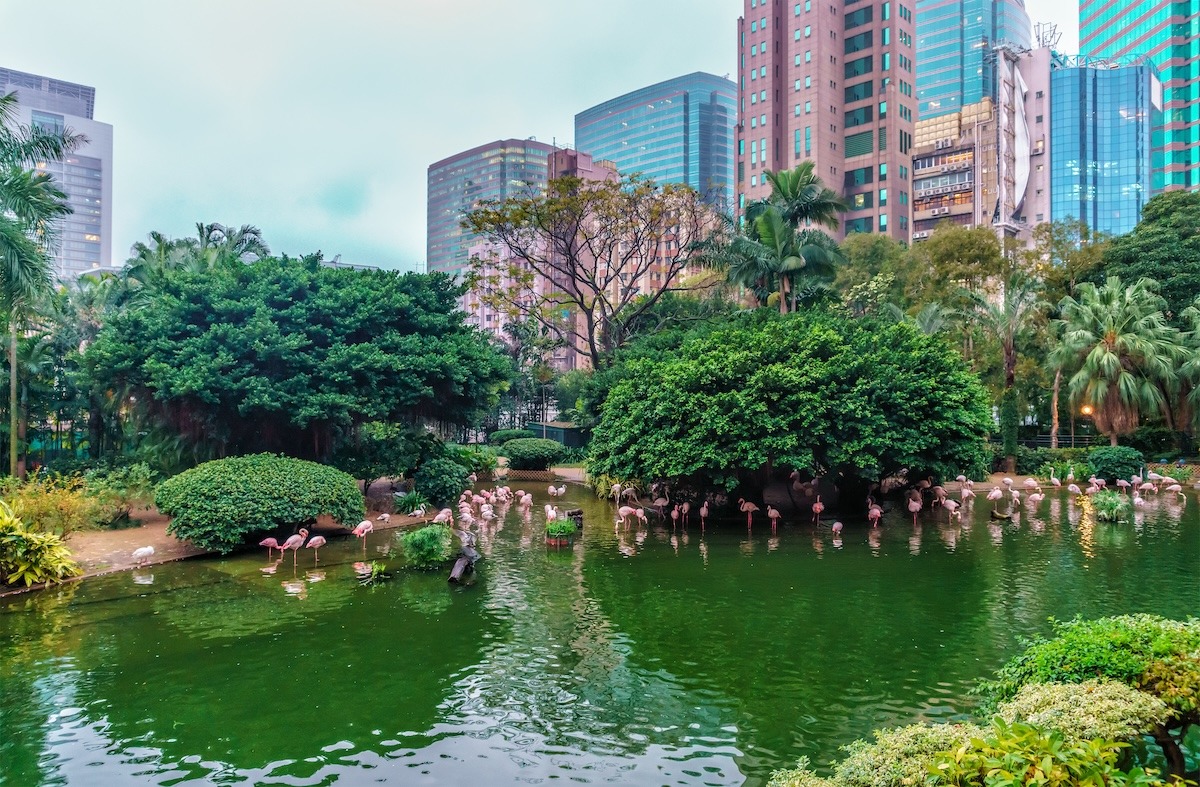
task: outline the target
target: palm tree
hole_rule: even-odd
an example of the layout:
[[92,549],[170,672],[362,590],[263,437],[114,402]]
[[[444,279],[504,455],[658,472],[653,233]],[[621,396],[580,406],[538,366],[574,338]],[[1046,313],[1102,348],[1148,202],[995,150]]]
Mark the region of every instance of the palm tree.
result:
[[905,322],[913,325],[925,335],[935,335],[947,330],[951,327],[959,313],[952,309],[947,309],[937,302],[929,302],[915,315],[906,314],[897,304],[887,303],[883,304],[885,312],[898,322]]
[[1142,414],[1167,407],[1163,389],[1172,390],[1179,384],[1183,364],[1189,359],[1182,334],[1167,323],[1162,311],[1166,302],[1157,294],[1157,284],[1146,278],[1126,287],[1117,277],[1108,277],[1101,287],[1086,282],[1077,288],[1078,299],[1067,295],[1060,303],[1062,339],[1051,360],[1071,375],[1068,386],[1072,406],[1089,405],[1098,430],[1109,436],[1110,444],[1115,446],[1119,435],[1131,433],[1137,427]]
[[785,221],[795,229],[806,223],[823,225],[835,230],[839,224],[838,214],[847,210],[848,206],[838,194],[827,187],[815,173],[815,164],[811,159],[800,163],[795,169],[776,172],[765,171],[764,178],[772,185],[772,192],[767,201],[779,209]]

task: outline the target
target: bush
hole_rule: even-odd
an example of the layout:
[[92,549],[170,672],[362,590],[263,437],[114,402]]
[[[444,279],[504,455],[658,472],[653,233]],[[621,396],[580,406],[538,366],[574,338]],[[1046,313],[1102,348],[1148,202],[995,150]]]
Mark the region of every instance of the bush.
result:
[[490,477],[495,471],[498,465],[496,452],[491,448],[480,446],[456,446],[452,448],[451,457],[466,469],[468,473],[474,473],[481,477],[486,476]]
[[36,583],[54,583],[79,574],[81,569],[71,560],[70,553],[60,537],[53,533],[30,532],[10,507],[0,501],[0,583],[9,584],[23,583],[27,587]]
[[998,718],[993,723],[993,729],[984,736],[971,740],[969,745],[939,755],[931,770],[933,784],[960,785],[1002,785],[1014,787],[1021,785],[1038,785],[1042,787],[1070,787],[1086,784],[1120,787],[1137,785],[1147,787],[1163,785],[1163,781],[1140,769],[1125,772],[1117,768],[1121,753],[1127,744],[1101,740],[1069,741],[1059,731],[1050,731],[1019,723],[1008,724]]
[[468,486],[468,471],[459,463],[450,459],[432,459],[422,464],[414,476],[415,491],[423,495],[438,508],[449,506],[454,502],[462,491]]
[[2,487],[3,497],[9,502],[16,517],[23,521],[29,533],[48,533],[64,537],[75,531],[93,528],[111,520],[111,514],[97,497],[88,495],[83,478],[46,475],[35,473],[24,482],[12,477],[5,478]]
[[1021,688],[1013,699],[1000,705],[996,711],[1008,723],[1019,722],[1060,731],[1068,740],[1085,741],[1098,738],[1115,741],[1131,740],[1149,733],[1157,726],[1165,723],[1170,713],[1166,705],[1159,699],[1122,683],[1107,681],[1088,681],[1078,684],[1048,683],[1027,684]]
[[381,423],[367,423],[362,426],[334,452],[330,464],[364,482],[364,496],[372,482],[380,478],[402,476],[408,473],[425,459],[442,453],[442,443],[436,436],[423,430],[414,430],[393,424]]
[[1141,453],[1135,449],[1125,446],[1108,446],[1092,449],[1088,455],[1088,462],[1092,471],[1096,476],[1112,482],[1118,479],[1129,479],[1140,472],[1144,464],[1144,459]]
[[511,440],[518,439],[530,439],[536,437],[536,433],[530,430],[524,429],[502,429],[494,432],[489,435],[487,439],[488,443],[496,446],[500,446]]
[[524,438],[510,441],[504,445],[504,449],[508,459],[509,468],[517,470],[544,471],[554,464],[560,461],[565,448],[555,440],[536,438]]
[[332,467],[302,460],[267,453],[209,461],[164,481],[157,489],[156,502],[160,511],[172,517],[168,532],[180,538],[189,540],[202,549],[228,552],[243,544],[250,535],[314,522],[319,515],[330,515],[338,522],[346,524],[360,520],[364,514],[363,499],[355,481],[351,476]]
[[439,524],[424,527],[402,534],[401,541],[410,566],[423,570],[432,570],[440,567],[451,558],[451,532],[449,527]]
[[394,497],[394,507],[395,513],[402,515],[406,515],[415,510],[422,507],[428,509],[430,504],[426,497],[418,492],[414,491],[402,494],[397,493]]
[[795,769],[777,771],[773,773],[767,787],[835,787],[836,783],[828,779],[818,776],[809,769],[810,764],[808,758],[801,758]]
[[1111,490],[1103,490],[1091,496],[1091,503],[1097,521],[1108,522],[1117,522],[1127,519],[1132,510],[1132,506],[1126,496]]
[[95,497],[101,504],[103,520],[100,524],[109,527],[127,522],[132,507],[149,504],[154,499],[154,474],[149,465],[140,462],[126,465],[97,467],[86,472],[83,478],[87,493]]
[[1129,447],[1136,449],[1146,456],[1157,459],[1172,459],[1177,458],[1181,455],[1180,446],[1181,442],[1187,446],[1187,435],[1183,433],[1177,433],[1164,426],[1156,425],[1154,426],[1141,426],[1132,433],[1123,437],[1122,442]]
[[569,519],[557,519],[552,521],[547,524],[546,531],[547,536],[554,537],[566,537],[574,535],[577,531],[577,527],[574,521]]
[[1069,471],[1074,470],[1076,478],[1086,478],[1092,471],[1086,459],[1090,448],[1060,448],[1058,449],[1034,449],[1030,451],[1028,462],[1033,465],[1032,469],[1020,470],[1021,474],[1035,474],[1044,481],[1048,482],[1050,477],[1050,470],[1054,471],[1056,477],[1064,481]]
[[835,782],[853,787],[898,787],[909,784],[921,784],[939,754],[957,749],[983,733],[982,729],[974,725],[954,724],[924,725],[918,724],[875,733],[876,742],[872,743],[860,740],[843,747],[848,756],[835,769]]

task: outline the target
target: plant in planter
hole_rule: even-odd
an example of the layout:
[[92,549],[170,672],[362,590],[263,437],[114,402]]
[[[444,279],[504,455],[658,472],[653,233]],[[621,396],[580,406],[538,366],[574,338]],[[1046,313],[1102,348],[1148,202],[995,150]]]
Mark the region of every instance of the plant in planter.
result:
[[444,525],[437,524],[420,528],[403,534],[401,540],[409,565],[420,570],[434,570],[439,568],[451,558],[451,529]]
[[565,449],[558,441],[537,438],[509,440],[504,446],[504,452],[507,456],[509,468],[515,470],[540,471],[546,471],[554,464],[560,461]]
[[546,539],[547,543],[555,546],[565,546],[569,545],[571,537],[577,532],[578,528],[574,521],[570,519],[556,519],[547,523],[546,530]]
[[1093,495],[1091,500],[1097,521],[1106,522],[1117,522],[1127,519],[1131,510],[1131,505],[1126,497],[1114,491],[1108,490],[1103,490]]

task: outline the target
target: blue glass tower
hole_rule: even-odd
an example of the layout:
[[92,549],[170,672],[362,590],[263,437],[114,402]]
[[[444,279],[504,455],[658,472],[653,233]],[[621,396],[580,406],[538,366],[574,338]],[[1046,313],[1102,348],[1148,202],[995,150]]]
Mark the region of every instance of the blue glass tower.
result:
[[1144,57],[1126,63],[1081,58],[1064,60],[1051,74],[1051,219],[1058,220],[1069,218],[1083,219],[1092,230],[1119,235],[1131,231],[1140,219],[1142,208],[1157,190],[1156,175],[1161,178],[1161,168],[1155,166],[1154,129],[1161,124],[1161,88],[1154,65]]
[[732,206],[737,87],[733,81],[706,73],[696,72],[637,90],[578,113],[575,118],[575,147],[596,159],[612,161],[622,175],[639,173],[659,183],[681,183],[691,186],[709,202],[727,208]]
[[1005,42],[1020,50],[1032,47],[1032,26],[1022,0],[916,0],[916,83],[919,121],[957,111],[984,98],[996,99],[997,89],[994,47]]

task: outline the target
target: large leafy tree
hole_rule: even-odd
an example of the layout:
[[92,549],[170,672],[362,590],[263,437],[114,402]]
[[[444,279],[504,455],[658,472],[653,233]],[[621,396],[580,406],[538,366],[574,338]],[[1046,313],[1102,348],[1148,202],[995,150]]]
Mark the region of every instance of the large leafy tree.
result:
[[1181,332],[1168,324],[1162,310],[1166,304],[1153,281],[1145,278],[1127,286],[1118,277],[1109,277],[1101,287],[1087,282],[1078,286],[1078,298],[1067,296],[1060,304],[1062,339],[1051,360],[1070,375],[1068,385],[1072,406],[1090,406],[1098,429],[1109,436],[1111,445],[1117,445],[1118,436],[1132,432],[1144,414],[1160,412],[1170,419],[1167,393],[1177,390],[1186,353]]
[[991,422],[986,394],[954,350],[940,339],[923,335],[910,325],[844,318],[816,311],[780,316],[760,310],[688,339],[671,351],[632,359],[607,396],[592,441],[590,471],[623,479],[662,480],[731,490],[740,485],[761,485],[764,473],[774,468],[878,479],[904,468],[952,476],[976,465]]
[[284,257],[197,271],[181,270],[167,277],[141,308],[123,310],[103,327],[84,358],[92,382],[117,393],[123,404],[193,444],[206,444],[214,455],[269,450],[304,457],[326,458],[338,439],[365,422],[466,424],[479,420],[509,382],[510,364],[485,336],[465,325],[455,303],[462,290],[447,276],[336,269],[321,266],[316,259],[297,260]]

